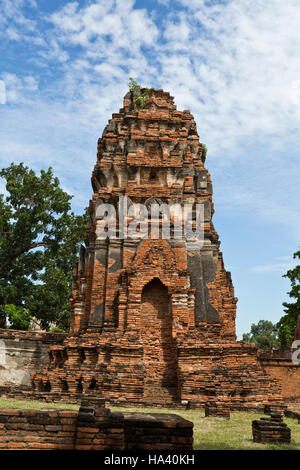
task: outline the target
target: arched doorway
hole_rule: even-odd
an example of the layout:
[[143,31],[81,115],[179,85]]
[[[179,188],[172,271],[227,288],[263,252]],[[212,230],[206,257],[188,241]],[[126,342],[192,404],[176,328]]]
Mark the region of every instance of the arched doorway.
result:
[[145,285],[142,292],[140,316],[141,325],[141,337],[144,351],[143,360],[145,372],[144,381],[144,400],[150,402],[168,402],[176,400],[177,396],[177,355],[175,342],[172,335],[172,315],[170,298],[167,287],[156,277],[152,281]]

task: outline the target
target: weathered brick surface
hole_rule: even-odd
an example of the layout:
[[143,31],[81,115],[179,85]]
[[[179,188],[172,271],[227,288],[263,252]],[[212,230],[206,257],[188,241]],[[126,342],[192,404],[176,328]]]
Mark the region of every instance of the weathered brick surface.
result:
[[178,416],[165,414],[161,415],[140,413],[111,413],[109,409],[97,404],[92,405],[89,399],[81,406],[79,411],[61,410],[56,411],[42,410],[26,410],[0,409],[0,450],[124,450],[128,449],[135,450],[157,450],[161,449],[174,450],[182,449],[193,450],[193,423]]
[[289,443],[291,439],[291,432],[287,425],[282,420],[281,414],[277,414],[273,413],[269,419],[264,417],[259,420],[252,421],[252,427],[253,441],[259,443],[277,442],[278,443]]
[[292,362],[292,350],[273,350],[271,351],[259,351],[259,359],[261,364],[268,374],[280,381],[282,392],[282,397],[285,403],[300,402],[300,365]]
[[157,414],[135,413],[124,413],[124,430],[127,449],[133,449],[140,450],[148,447],[151,450],[169,450],[171,445],[173,450],[188,449],[193,450],[193,423],[173,414]]
[[[125,95],[123,108],[113,116],[98,142],[97,162],[92,175],[93,196],[89,206],[91,218],[86,234],[86,247],[81,249],[79,263],[74,272],[71,327],[69,336],[62,345],[51,347],[51,361],[43,371],[32,375],[33,394],[41,394],[47,399],[58,397],[76,399],[90,390],[110,403],[165,406],[181,406],[182,402],[188,402],[190,407],[203,407],[208,400],[228,403],[231,409],[257,408],[267,403],[280,402],[280,388],[276,380],[268,376],[259,363],[256,350],[253,346],[237,342],[235,332],[236,300],[230,274],[225,270],[217,234],[212,223],[213,207],[211,177],[204,166],[205,156],[197,132],[195,121],[189,111],[178,111],[171,96],[161,90],[151,90],[150,99],[144,109],[134,110],[132,94]],[[159,221],[157,220],[158,239],[135,240],[130,238],[103,240],[99,238],[99,228],[102,222],[96,213],[98,205],[105,201],[116,206],[120,196],[127,196],[129,206],[133,203],[151,204],[155,198],[166,204],[204,204],[204,242],[201,249],[191,248],[185,240],[172,236],[169,241],[159,236]],[[177,230],[173,220],[171,230]]]
[[49,349],[51,345],[59,344],[63,342],[67,335],[59,333],[42,332],[24,331],[8,329],[0,329],[0,394],[9,393],[13,391],[22,391],[19,389],[29,389],[31,384],[30,379],[31,374],[44,368],[48,362],[49,358]]
[[3,429],[4,433],[0,435],[0,450],[35,449],[73,449],[75,436],[76,424],[78,412],[72,411],[70,417],[70,429],[67,431],[64,430],[64,426],[61,421],[61,411],[31,410],[22,410],[0,409],[0,423],[3,423]]
[[47,344],[51,345],[55,344],[59,344],[63,342],[67,335],[64,333],[57,333],[41,331],[29,331],[9,329],[0,329],[0,340],[12,340],[17,342],[24,341],[29,341],[34,343],[39,342],[42,344]]
[[229,420],[230,418],[230,404],[223,400],[221,402],[215,401],[208,401],[205,405],[205,417],[221,417]]

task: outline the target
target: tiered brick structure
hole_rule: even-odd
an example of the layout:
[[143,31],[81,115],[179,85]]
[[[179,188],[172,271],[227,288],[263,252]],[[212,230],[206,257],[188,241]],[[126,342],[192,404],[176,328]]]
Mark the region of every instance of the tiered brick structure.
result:
[[[211,177],[204,166],[205,152],[199,140],[194,119],[189,111],[178,111],[169,92],[151,89],[145,108],[136,110],[136,96],[144,91],[138,89],[125,95],[123,108],[112,117],[99,140],[97,160],[92,176],[93,196],[89,206],[91,219],[86,232],[85,248],[81,249],[79,263],[74,272],[74,284],[70,335],[63,344],[51,348],[51,361],[47,368],[31,377],[34,390],[48,398],[60,396],[75,399],[90,390],[110,403],[143,404],[162,406],[179,406],[186,402],[191,407],[203,407],[208,400],[229,403],[232,409],[251,408],[280,401],[280,392],[277,381],[266,374],[258,362],[256,348],[248,344],[237,342],[235,332],[236,300],[230,274],[225,271],[217,234],[212,223],[213,207]],[[185,238],[179,239],[173,235],[169,241],[160,236],[156,239],[100,239],[99,228],[103,222],[96,214],[101,203],[111,203],[117,208],[120,196],[128,197],[128,206],[141,202],[149,208],[154,201],[169,204],[204,204],[204,243],[200,250],[188,246]],[[158,233],[161,222],[157,220]]]
[[253,441],[259,443],[277,442],[278,443],[290,443],[291,439],[291,431],[283,421],[281,413],[273,413],[269,419],[264,417],[259,420],[252,421],[252,427]]

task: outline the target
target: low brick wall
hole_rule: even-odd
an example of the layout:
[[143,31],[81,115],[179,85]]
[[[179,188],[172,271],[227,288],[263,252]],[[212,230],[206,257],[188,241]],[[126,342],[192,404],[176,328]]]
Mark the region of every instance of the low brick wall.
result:
[[69,450],[74,448],[76,433],[76,425],[78,412],[69,410],[57,411],[0,409],[0,450],[35,449],[40,450],[44,449],[55,450]]
[[300,401],[300,364],[294,364],[291,359],[291,350],[276,350],[272,351],[259,351],[259,358],[260,362],[267,374],[280,380],[282,391],[282,396],[285,402]]
[[124,413],[124,433],[126,449],[143,450],[168,450],[193,449],[193,423],[184,419],[178,415],[172,414],[158,414],[136,413]]
[[176,450],[180,449],[193,450],[193,423],[173,414],[121,413],[113,413],[107,408],[83,404],[79,411],[67,410],[30,410],[0,409],[0,450],[130,450]]
[[4,329],[0,329],[0,390],[4,391],[17,390],[21,387],[25,388],[30,386],[30,374],[45,368],[49,361],[49,349],[51,345],[62,344],[67,335],[60,333],[38,332]]

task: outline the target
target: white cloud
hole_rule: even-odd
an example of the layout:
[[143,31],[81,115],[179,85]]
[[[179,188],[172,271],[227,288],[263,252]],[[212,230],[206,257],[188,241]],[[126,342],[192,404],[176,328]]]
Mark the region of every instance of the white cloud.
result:
[[21,39],[21,34],[15,29],[17,28],[11,27],[7,27],[5,32],[7,36],[10,40],[20,41]]
[[[36,29],[36,22],[33,20],[25,16],[23,12],[23,7],[28,6],[32,8],[36,8],[38,6],[34,0],[1,0],[0,3],[1,10],[0,27],[0,35],[2,32],[3,38],[7,34],[12,34],[12,31],[14,31],[13,37],[9,36],[10,39],[21,40],[20,35],[22,32],[22,40],[27,37],[25,33],[31,32],[32,34]],[[16,29],[11,26],[13,22]],[[20,30],[18,35],[17,29],[21,29]]]
[[37,78],[33,76],[27,75],[29,76],[18,77],[17,75],[9,73],[1,73],[1,79],[5,85],[6,95],[6,104],[12,103],[16,103],[20,104],[26,102],[29,98],[27,94],[38,90],[38,85]]
[[204,6],[205,0],[176,0],[176,2],[192,10],[198,10],[199,8]]
[[[220,150],[240,150],[240,137],[277,134],[283,137],[293,128],[299,128],[300,106],[295,106],[291,98],[291,89],[295,80],[299,80],[300,57],[297,52],[300,47],[300,38],[298,31],[300,16],[299,4],[295,1],[281,2],[274,0],[267,2],[257,1],[254,6],[250,0],[235,0],[222,5],[208,6],[201,2],[189,3],[189,7],[193,7],[193,12],[184,11],[177,15],[172,12],[165,22],[164,37],[169,40],[161,50],[159,60],[162,71],[160,78],[163,85],[167,84],[174,96],[179,97],[179,106],[190,106],[200,124],[200,132],[208,136],[211,150],[216,153]],[[183,88],[187,91],[187,96],[182,92]]]
[[[158,34],[157,29],[153,22],[148,16],[146,10],[141,9],[137,10],[133,9],[134,1],[132,0],[125,2],[118,0],[108,2],[97,2],[90,4],[86,7],[80,8],[78,2],[70,3],[50,16],[49,21],[56,27],[61,40],[71,44],[89,48],[92,46],[92,50],[98,50],[99,46],[106,44],[110,44],[113,52],[118,48],[122,48],[129,56],[132,52],[136,52],[142,44],[148,45],[153,43]],[[105,52],[112,52],[110,50],[101,52]]]
[[252,272],[265,274],[266,273],[273,273],[273,272],[285,274],[288,270],[292,269],[296,266],[296,262],[291,261],[289,262],[281,262],[270,264],[254,266],[251,269]]
[[[25,73],[23,77],[12,74],[8,88],[8,103],[31,105],[29,118],[37,130],[33,138],[21,113],[28,114],[24,109],[8,110],[6,118],[11,120],[1,130],[6,133],[3,143],[12,141],[21,146],[26,135],[26,154],[32,161],[39,162],[39,152],[43,151],[53,166],[63,171],[63,165],[73,167],[74,149],[72,135],[81,136],[83,144],[88,146],[90,166],[95,159],[96,141],[110,116],[122,106],[122,97],[126,92],[130,75],[143,85],[158,87],[171,92],[179,109],[190,109],[195,116],[201,141],[208,145],[207,167],[213,172],[217,205],[220,209],[248,211],[284,227],[296,237],[300,234],[299,210],[297,206],[299,173],[298,159],[294,161],[290,151],[300,150],[299,127],[300,105],[295,105],[293,85],[300,77],[300,38],[298,31],[300,16],[298,1],[281,2],[277,0],[264,1],[236,0],[220,4],[200,0],[160,1],[165,6],[169,6],[169,15],[163,21],[163,27],[156,25],[152,14],[148,10],[134,7],[134,1],[112,0],[105,2],[64,2],[64,6],[48,16],[26,16],[22,8],[29,3],[24,0],[3,0],[4,10],[2,26],[9,29],[11,41],[22,39],[36,46],[35,54],[29,58],[36,68],[31,74]],[[39,72],[48,75],[47,87],[40,88]],[[37,144],[38,136],[44,142],[42,151]],[[11,131],[17,121],[18,133]],[[70,145],[65,148],[66,135]],[[12,155],[21,157],[16,150]],[[78,163],[82,153],[78,152]]]

